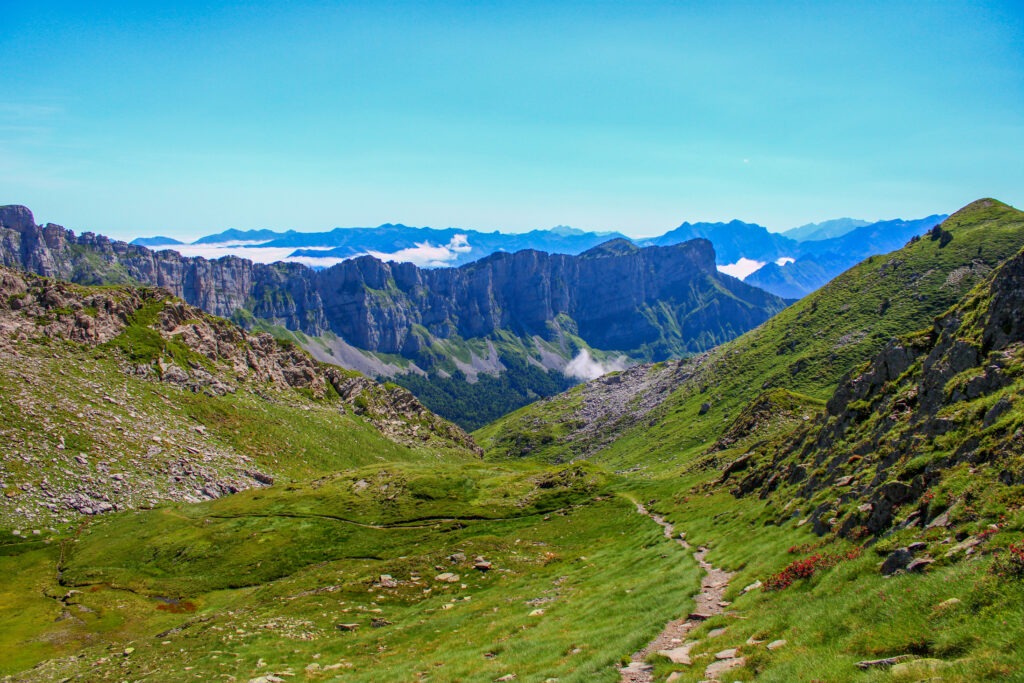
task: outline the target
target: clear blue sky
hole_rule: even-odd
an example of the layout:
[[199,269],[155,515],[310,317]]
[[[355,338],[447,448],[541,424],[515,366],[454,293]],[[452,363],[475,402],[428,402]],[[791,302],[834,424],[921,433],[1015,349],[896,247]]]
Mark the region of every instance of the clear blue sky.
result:
[[563,224],[643,235],[663,232],[686,220],[744,219],[780,229],[833,217],[906,218],[951,211],[982,195],[1024,205],[1024,17],[1017,2],[506,2],[177,2],[113,4],[78,2],[1,2],[0,12],[0,203],[25,203],[43,220],[128,238],[141,235],[199,236],[231,227],[315,230],[389,222],[515,231]]

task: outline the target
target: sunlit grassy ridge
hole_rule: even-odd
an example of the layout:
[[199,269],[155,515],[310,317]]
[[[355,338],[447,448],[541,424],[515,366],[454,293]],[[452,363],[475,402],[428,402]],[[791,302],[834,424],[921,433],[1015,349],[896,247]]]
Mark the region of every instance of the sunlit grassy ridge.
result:
[[[891,338],[930,325],[931,321],[955,303],[1002,261],[1014,254],[1024,243],[1024,213],[994,200],[983,200],[962,209],[944,222],[941,229],[953,237],[949,241],[927,235],[892,254],[871,258],[833,280],[827,286],[787,308],[756,329],[693,360],[689,377],[643,424],[620,433],[608,447],[588,457],[619,468],[640,464],[651,470],[665,470],[687,461],[716,440],[751,400],[767,389],[778,387],[824,401],[831,395],[841,377],[881,349]],[[573,423],[578,389],[526,407],[475,432],[476,439],[492,457],[520,456],[516,447],[520,432],[530,432],[539,421],[556,437],[532,450],[531,457],[556,460],[564,447],[561,437],[573,430],[560,428],[559,423]]]

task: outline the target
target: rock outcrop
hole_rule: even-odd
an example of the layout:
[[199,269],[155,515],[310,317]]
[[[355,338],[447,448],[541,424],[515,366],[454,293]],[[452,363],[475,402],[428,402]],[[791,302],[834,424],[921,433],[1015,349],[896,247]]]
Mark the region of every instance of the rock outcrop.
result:
[[[942,500],[948,493],[935,494],[946,473],[960,465],[980,477],[984,471],[997,487],[1024,484],[1024,434],[1019,427],[1019,394],[1024,381],[1024,325],[1019,314],[1024,303],[1024,251],[997,267],[987,282],[936,321],[931,330],[891,341],[875,358],[843,379],[819,421],[796,433],[772,458],[765,459],[733,490],[738,496],[757,491],[763,498],[784,486],[797,500],[818,501],[808,518],[817,533],[833,531],[852,537],[883,534],[895,524],[933,528],[976,517],[968,501]],[[909,560],[910,555],[897,557],[892,562]]]

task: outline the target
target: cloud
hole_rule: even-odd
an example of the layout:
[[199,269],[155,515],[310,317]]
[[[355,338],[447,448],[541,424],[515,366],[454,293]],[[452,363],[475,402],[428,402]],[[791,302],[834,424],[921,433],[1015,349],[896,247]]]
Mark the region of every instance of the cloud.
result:
[[563,373],[567,376],[586,381],[595,379],[607,373],[626,369],[627,359],[624,355],[612,360],[602,362],[594,360],[587,349],[582,349],[566,366]]
[[[320,257],[310,255],[300,256],[290,256],[295,251],[294,247],[263,247],[264,241],[238,241],[218,243],[173,245],[157,249],[170,249],[178,252],[184,256],[198,256],[210,259],[215,259],[229,255],[239,256],[260,263],[272,263],[280,261],[297,262],[313,267],[328,267],[357,256],[368,254],[384,261],[401,262],[409,262],[421,267],[441,267],[449,265],[457,259],[460,254],[469,253],[472,249],[466,234],[456,234],[447,245],[435,246],[428,242],[418,243],[414,247],[388,252],[370,250],[366,252],[347,257],[326,256]],[[328,250],[333,247],[303,247],[304,250]]]
[[297,260],[286,258],[295,248],[279,247],[272,248],[259,246],[266,243],[259,241],[234,241],[234,242],[200,244],[172,245],[165,247],[158,247],[157,249],[168,249],[176,251],[184,256],[192,257],[196,256],[211,259],[216,259],[224,256],[233,255],[248,259],[260,263],[271,263],[284,260]]
[[472,249],[468,242],[468,236],[464,234],[456,234],[447,245],[435,246],[428,242],[416,243],[415,247],[403,249],[396,252],[389,252],[368,251],[367,253],[384,261],[403,262],[409,262],[421,267],[439,267],[447,265],[456,260],[461,253],[469,253]]
[[741,257],[736,263],[717,266],[717,270],[742,280],[766,265],[766,262]]
[[775,260],[775,264],[779,266],[784,266],[795,261],[795,259],[791,257],[781,257]]

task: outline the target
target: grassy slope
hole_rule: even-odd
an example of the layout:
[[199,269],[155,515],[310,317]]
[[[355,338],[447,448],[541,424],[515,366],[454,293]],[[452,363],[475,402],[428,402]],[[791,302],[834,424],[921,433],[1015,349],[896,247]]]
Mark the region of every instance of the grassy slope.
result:
[[[653,523],[636,513],[629,502],[608,493],[605,476],[590,466],[553,470],[487,467],[428,467],[390,464],[332,476],[307,484],[253,491],[199,505],[180,505],[95,520],[73,543],[3,545],[7,594],[17,595],[18,619],[7,617],[0,659],[6,672],[20,669],[45,656],[78,652],[80,657],[50,661],[24,678],[49,681],[64,676],[167,679],[184,673],[208,680],[225,674],[244,678],[275,672],[307,673],[307,679],[382,680],[489,680],[515,672],[521,681],[557,677],[563,681],[618,680],[614,663],[650,638],[662,622],[690,608],[688,595],[697,588],[696,569]],[[495,564],[489,573],[472,570],[472,558],[479,553]],[[395,589],[374,585],[382,573],[400,581]],[[443,571],[457,572],[459,580],[450,584],[435,579]],[[337,630],[337,623],[360,624],[354,633]],[[469,559],[453,564],[447,557],[458,550]],[[62,551],[62,586],[56,583],[56,565]],[[389,622],[375,629],[371,622],[376,618]],[[79,591],[60,601],[70,588]]]
[[[722,468],[748,452],[767,454],[782,452],[792,431],[811,428],[805,420],[776,421],[760,429],[732,431],[742,438],[718,452],[706,452],[714,441],[743,423],[764,387],[785,386],[821,400],[830,396],[843,374],[858,367],[891,338],[926,326],[1003,259],[1011,256],[1024,242],[1022,213],[998,204],[977,204],[953,216],[944,226],[954,237],[944,248],[927,237],[894,255],[870,260],[758,329],[710,354],[697,372],[661,409],[660,418],[629,431],[597,457],[606,463],[651,465],[646,474],[622,485],[685,531],[691,543],[709,545],[711,562],[737,572],[726,595],[735,613],[710,620],[693,633],[695,666],[683,667],[653,656],[658,681],[677,670],[681,681],[699,681],[714,652],[738,646],[748,665],[728,673],[729,680],[918,681],[937,675],[951,681],[1024,680],[1024,663],[1017,645],[1024,634],[1018,606],[1024,595],[1024,581],[991,571],[1010,543],[1024,537],[1020,486],[999,481],[1020,468],[1005,456],[985,466],[962,463],[932,481],[934,501],[953,508],[951,528],[922,531],[917,527],[886,534],[865,546],[831,532],[817,537],[803,521],[824,499],[835,499],[839,516],[863,502],[849,489],[823,489],[818,496],[804,499],[789,485],[766,497],[755,494],[737,498],[730,492],[745,473],[724,477]],[[503,455],[500,436],[510,423],[537,424],[549,410],[554,425],[569,424],[567,407],[578,403],[578,389],[547,404],[534,406],[476,435],[496,455]],[[837,564],[779,591],[740,590],[816,553],[841,556]],[[878,565],[892,550],[915,541],[927,543],[924,553],[938,559],[925,573],[882,577]],[[974,433],[968,428],[935,439],[924,462],[910,454],[898,461],[893,473],[913,477],[938,460],[932,450],[950,453]],[[1024,391],[1017,383],[972,405],[959,404],[942,415],[960,420],[983,413],[1001,397]],[[857,661],[907,654],[932,662],[864,671],[854,666]],[[885,410],[850,434],[847,448],[862,444],[890,414]],[[944,557],[960,538],[987,537],[979,553]],[[1021,416],[1011,410],[989,432],[1011,435]],[[747,642],[752,637],[766,642],[784,638],[788,644],[775,652]],[[950,383],[960,387],[976,373],[967,372]],[[542,453],[550,458],[561,446],[555,443]],[[712,639],[708,633],[722,626],[727,631]],[[712,406],[703,417],[697,413],[705,401]],[[898,515],[898,522],[916,508],[908,507]],[[904,263],[895,268],[889,265],[896,256]],[[898,448],[898,429],[889,448]]]
[[[226,673],[239,678],[341,664],[339,668],[309,673],[311,679],[411,680],[429,673],[443,680],[474,680],[484,671],[490,679],[514,671],[525,681],[552,674],[567,680],[615,680],[617,659],[639,647],[668,619],[689,609],[698,578],[695,566],[627,501],[612,494],[599,469],[574,467],[552,472],[524,463],[498,467],[480,465],[475,455],[434,438],[414,448],[392,443],[329,390],[319,400],[308,391],[249,381],[225,396],[212,396],[125,372],[127,367],[162,357],[217,373],[219,364],[153,332],[157,301],[141,307],[120,336],[101,347],[35,337],[1,349],[12,362],[0,363],[0,435],[11,457],[4,460],[5,523],[0,538],[0,672],[22,680],[164,679],[186,675],[208,680]],[[277,484],[202,503],[166,503],[151,509],[82,517],[63,511],[68,523],[34,523],[15,507],[43,485],[63,491],[85,477],[106,481],[115,473],[132,482],[146,476],[159,495],[173,480],[164,465],[192,455],[210,469],[242,466],[274,474]],[[472,558],[481,553],[496,564],[489,574],[472,570]],[[375,587],[372,582],[385,572],[402,582],[394,589]],[[455,585],[436,581],[433,577],[448,568],[462,575]],[[470,559],[455,566],[445,558],[459,550]],[[336,623],[359,623],[356,633],[338,631]],[[374,629],[370,620],[379,615],[392,624]],[[148,508],[150,492],[132,503]]]
[[[944,246],[927,236],[889,255],[870,258],[752,331],[716,349],[695,364],[693,378],[683,383],[644,424],[619,435],[614,443],[591,459],[621,468],[641,464],[653,471],[666,471],[690,460],[718,438],[750,401],[766,389],[780,387],[823,400],[829,397],[842,376],[878,351],[890,338],[924,327],[962,297],[985,274],[1024,245],[1024,213],[991,199],[969,205],[942,224],[954,239]],[[572,410],[577,400],[572,391],[549,401],[528,406],[474,433],[476,440],[493,457],[516,456],[515,444],[519,432],[531,430],[536,419],[546,423],[573,422]],[[540,459],[557,457],[563,447],[557,439],[532,454]],[[706,402],[711,407],[701,416],[701,406]]]
[[[70,490],[82,478],[97,480],[97,487],[137,488],[137,492],[124,498],[134,507],[167,497],[171,489],[182,490],[184,483],[174,481],[169,466],[179,458],[200,462],[206,470],[230,477],[247,468],[271,475],[280,480],[299,480],[365,464],[392,461],[461,461],[475,457],[466,450],[436,440],[411,447],[386,439],[372,423],[344,404],[332,388],[317,399],[309,389],[288,389],[266,382],[240,383],[236,392],[217,396],[184,388],[127,372],[128,365],[145,364],[160,356],[186,367],[198,367],[232,381],[232,370],[193,351],[178,339],[165,340],[150,327],[165,301],[159,298],[140,308],[117,338],[96,347],[42,336],[25,340],[2,350],[0,381],[0,436],[7,449],[0,478],[4,499],[0,503],[0,529],[41,529],[77,517],[59,506],[52,515],[37,517],[19,509],[19,500],[29,492]],[[188,493],[205,485],[204,476],[196,475]],[[116,288],[80,289],[84,292],[101,291],[117,294]],[[114,474],[124,477],[122,486],[110,480]]]

